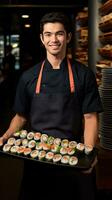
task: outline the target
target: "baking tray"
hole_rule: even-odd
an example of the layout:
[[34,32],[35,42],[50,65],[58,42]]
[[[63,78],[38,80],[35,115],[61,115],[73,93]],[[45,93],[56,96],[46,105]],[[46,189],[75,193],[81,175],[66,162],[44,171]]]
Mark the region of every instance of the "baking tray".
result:
[[90,168],[92,163],[96,156],[98,152],[98,151],[95,147],[90,155],[86,155],[85,153],[75,153],[75,157],[76,155],[78,159],[78,163],[75,165],[64,164],[60,162],[56,163],[54,163],[53,161],[41,160],[37,159],[39,158],[32,158],[29,156],[19,155],[16,153],[4,152],[1,148],[0,151],[0,156],[4,157],[4,156],[9,158],[9,156],[12,160],[14,158],[23,160],[24,161],[31,161],[38,164],[38,163],[40,164],[47,165],[51,165],[51,167],[64,167],[77,169],[81,170],[85,170]]

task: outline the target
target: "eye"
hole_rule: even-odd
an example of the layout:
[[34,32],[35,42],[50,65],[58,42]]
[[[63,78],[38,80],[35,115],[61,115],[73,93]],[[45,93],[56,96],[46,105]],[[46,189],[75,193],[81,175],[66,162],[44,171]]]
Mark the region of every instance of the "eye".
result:
[[63,36],[64,34],[64,32],[60,31],[55,34],[58,36]]
[[45,38],[46,37],[50,37],[51,35],[51,33],[47,32],[49,33],[44,33]]

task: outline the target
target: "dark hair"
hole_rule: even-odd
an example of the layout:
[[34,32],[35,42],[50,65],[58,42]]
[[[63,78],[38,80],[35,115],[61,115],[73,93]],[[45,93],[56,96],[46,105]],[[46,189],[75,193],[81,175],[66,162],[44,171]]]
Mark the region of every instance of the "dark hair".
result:
[[58,22],[62,24],[63,24],[64,27],[68,35],[69,32],[71,32],[70,24],[70,20],[69,17],[67,17],[64,13],[60,12],[51,12],[46,14],[45,14],[40,21],[40,31],[41,35],[43,32],[43,28],[44,24],[52,22],[50,23],[53,23]]

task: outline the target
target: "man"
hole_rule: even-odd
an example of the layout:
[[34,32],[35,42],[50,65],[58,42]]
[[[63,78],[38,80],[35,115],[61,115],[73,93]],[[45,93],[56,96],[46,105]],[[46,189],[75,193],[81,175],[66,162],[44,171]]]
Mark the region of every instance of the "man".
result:
[[[89,68],[84,66],[80,63],[76,61],[71,61],[67,58],[66,54],[67,46],[70,42],[71,38],[70,24],[68,19],[65,15],[61,13],[54,12],[46,14],[41,20],[40,25],[40,38],[46,50],[46,59],[23,74],[21,78],[18,86],[14,108],[16,112],[15,116],[12,120],[10,125],[8,129],[1,139],[1,143],[5,142],[15,131],[22,129],[25,124],[29,119],[31,130],[46,133],[55,137],[66,138],[70,140],[74,140],[81,141],[82,135],[84,139],[84,144],[90,146],[95,147],[97,137],[98,133],[98,112],[102,112],[102,107],[100,99],[94,74]],[[90,185],[89,194],[85,199],[91,200],[95,199],[94,195],[94,191],[92,187],[92,176],[93,176],[90,169],[90,175],[83,175],[77,178],[77,174],[75,177],[77,180],[74,187],[79,186],[75,191],[76,194],[78,190],[82,190],[76,195],[76,199],[83,199],[86,191],[88,190],[87,185]],[[57,171],[61,174],[66,174],[66,170],[60,173],[58,168]],[[68,182],[67,185],[70,187]],[[94,166],[94,161],[92,166]],[[44,181],[42,179],[41,183]]]

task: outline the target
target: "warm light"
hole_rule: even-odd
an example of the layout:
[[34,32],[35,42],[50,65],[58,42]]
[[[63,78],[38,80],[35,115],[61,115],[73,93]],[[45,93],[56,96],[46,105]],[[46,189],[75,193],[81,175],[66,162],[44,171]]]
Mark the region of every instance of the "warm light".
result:
[[20,17],[25,18],[29,18],[29,15],[23,15]]
[[26,24],[24,25],[26,28],[30,28],[32,26],[30,24]]
[[15,48],[19,45],[16,43],[11,45],[13,46],[11,47]]

